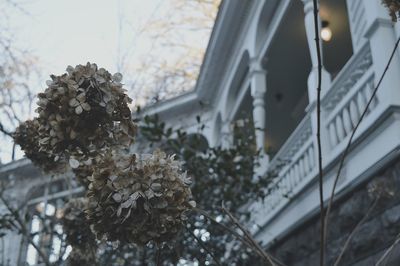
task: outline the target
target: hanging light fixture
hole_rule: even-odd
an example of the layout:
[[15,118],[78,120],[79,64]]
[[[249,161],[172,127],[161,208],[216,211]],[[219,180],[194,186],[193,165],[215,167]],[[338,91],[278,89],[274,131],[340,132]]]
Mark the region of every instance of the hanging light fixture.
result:
[[329,22],[325,20],[322,21],[322,26],[320,36],[321,34],[321,39],[326,42],[330,41],[332,38],[332,32],[330,28],[329,27]]

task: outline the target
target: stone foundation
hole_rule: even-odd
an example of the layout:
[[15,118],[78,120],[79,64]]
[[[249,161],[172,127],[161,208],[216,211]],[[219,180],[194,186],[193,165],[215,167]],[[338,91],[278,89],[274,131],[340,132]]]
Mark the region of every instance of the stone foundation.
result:
[[[349,235],[369,210],[373,206],[368,216],[355,233],[342,258],[340,265],[374,265],[382,255],[394,242],[396,238],[400,233],[400,158],[394,163],[362,185],[335,203],[330,215],[328,236],[327,240],[326,265],[333,265]],[[294,266],[306,266],[319,265],[319,243],[320,225],[319,216],[312,219],[294,232],[274,245],[271,249],[271,253],[287,265]],[[393,250],[385,261],[389,265],[400,265],[400,243]]]

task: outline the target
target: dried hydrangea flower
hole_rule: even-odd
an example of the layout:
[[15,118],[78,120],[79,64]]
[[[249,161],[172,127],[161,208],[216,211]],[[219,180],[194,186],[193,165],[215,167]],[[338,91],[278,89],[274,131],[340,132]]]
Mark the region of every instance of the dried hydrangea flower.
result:
[[98,151],[87,153],[86,154],[78,150],[74,154],[78,156],[71,156],[68,161],[70,167],[75,176],[76,180],[82,185],[87,188],[89,184],[89,178],[93,173],[93,166],[94,168],[99,157],[99,154],[104,153],[109,149],[103,148],[105,149],[99,149]]
[[16,144],[20,145],[22,150],[24,150],[26,157],[30,159],[34,165],[38,166],[46,172],[57,172],[65,170],[65,162],[60,161],[59,157],[54,154],[39,150],[39,139],[38,130],[40,125],[37,119],[32,120],[28,120],[22,123],[18,126],[13,134],[13,137]]
[[151,241],[158,243],[172,240],[177,235],[186,219],[186,213],[195,206],[189,185],[191,180],[181,171],[180,163],[171,156],[166,156],[162,151],[157,151],[150,155],[140,157],[134,154],[125,154],[114,151],[103,156],[101,162],[97,165],[91,178],[88,192],[89,204],[87,211],[88,218],[93,230],[99,239],[104,239],[144,245]]
[[368,183],[367,187],[367,191],[370,198],[374,199],[379,198],[392,198],[396,193],[397,187],[393,180],[391,179],[379,176]]
[[72,248],[72,250],[68,256],[67,261],[67,266],[92,266],[99,265],[96,263],[96,259],[93,254],[85,250],[80,249],[76,248]]
[[386,6],[389,11],[389,15],[391,16],[393,22],[396,22],[400,16],[400,0],[382,0],[382,3]]
[[66,73],[60,76],[51,76],[52,80],[47,82],[48,88],[42,93],[38,94],[38,105],[39,123],[40,149],[49,154],[53,154],[68,159],[72,156],[79,161],[80,157],[97,151],[105,147],[122,146],[129,146],[133,140],[136,128],[132,120],[128,104],[132,101],[125,93],[121,83],[122,75],[118,73],[113,76],[103,68],[98,68],[96,64],[87,63],[86,65],[79,65],[74,68],[69,66]]
[[70,199],[63,209],[62,223],[64,232],[66,235],[66,240],[68,244],[74,247],[78,247],[95,246],[95,238],[89,227],[87,223],[86,217],[84,212],[88,205],[88,200],[82,197]]
[[66,236],[66,241],[68,245],[71,245],[72,249],[67,261],[67,265],[71,266],[90,265],[95,265],[97,245],[94,234],[92,232],[87,222],[85,212],[84,212],[88,205],[88,199],[81,197],[79,198],[70,199],[64,208],[61,220],[63,226],[63,230]]

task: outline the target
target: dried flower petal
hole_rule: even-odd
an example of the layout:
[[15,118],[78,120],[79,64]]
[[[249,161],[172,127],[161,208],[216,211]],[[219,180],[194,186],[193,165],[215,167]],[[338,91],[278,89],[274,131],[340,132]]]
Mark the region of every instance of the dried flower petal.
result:
[[40,149],[40,145],[49,143],[50,137],[40,137],[37,133],[40,127],[39,123],[37,119],[32,120],[28,120],[23,123],[21,123],[14,133],[13,136],[15,143],[20,145],[22,150],[24,150],[25,154],[35,165],[40,167],[46,172],[59,172],[63,171],[65,167],[65,163],[59,157],[54,154],[50,153]]
[[179,162],[159,151],[149,156],[141,156],[114,151],[104,155],[94,169],[88,193],[90,206],[87,211],[88,218],[94,231],[99,239],[105,237],[111,241],[120,241],[144,245],[150,241],[159,243],[171,240],[177,235],[187,217],[185,213],[195,206],[195,202],[192,200],[191,191],[182,178],[187,176],[181,172]]
[[75,169],[79,167],[79,161],[73,158],[70,158],[69,160],[69,164],[71,167],[71,168]]
[[[47,82],[48,88],[42,93],[38,93],[38,109],[36,110],[39,115],[38,119],[39,149],[52,157],[58,156],[66,162],[71,157],[81,161],[79,157],[87,159],[90,153],[99,152],[103,149],[122,147],[127,147],[133,142],[136,131],[136,127],[132,120],[128,105],[131,101],[118,81],[122,80],[122,75],[118,73],[114,75],[103,69],[98,70],[97,65],[88,63],[86,65],[68,66],[66,73],[60,76],[51,76],[52,80]],[[95,80],[102,80],[101,84]]]

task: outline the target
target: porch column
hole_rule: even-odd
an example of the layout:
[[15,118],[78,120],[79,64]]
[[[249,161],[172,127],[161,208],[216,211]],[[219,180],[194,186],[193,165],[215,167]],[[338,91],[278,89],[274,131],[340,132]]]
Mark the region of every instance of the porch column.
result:
[[[317,116],[318,116],[316,107],[318,80],[318,59],[315,41],[314,7],[313,0],[300,0],[304,3],[305,23],[305,27],[308,45],[310,53],[312,68],[308,78],[308,89],[309,105],[306,111],[310,113],[314,149],[314,158],[318,158],[318,152],[317,147],[318,145],[316,136],[318,131]],[[326,115],[322,107],[321,113],[320,138],[321,138],[322,154],[329,150],[328,134],[324,126],[323,119]],[[330,86],[331,80],[330,75],[322,65],[321,78],[321,100]],[[323,59],[322,45],[322,41],[320,38],[321,60]],[[319,30],[321,29],[321,24],[320,19],[318,16]]]
[[[312,68],[308,78],[308,92],[310,106],[317,98],[318,73],[318,60],[315,42],[315,30],[313,8],[313,0],[300,0],[304,3],[305,23],[305,27],[310,54],[312,64]],[[330,74],[326,71],[324,67],[322,67],[322,83],[321,94],[323,95],[329,87],[331,81]],[[322,58],[322,45],[320,39],[321,54]],[[321,29],[321,24],[319,19],[319,29]]]
[[[386,8],[382,5],[380,1],[361,1],[365,10],[366,26],[365,36],[369,41],[371,49],[371,53],[375,75],[374,77],[375,85],[377,84],[385,68],[394,47],[396,41],[400,34],[396,32],[400,28],[395,28]],[[400,92],[399,88],[400,80],[400,53],[398,49],[384,78],[377,93],[377,97],[380,103],[388,106],[400,104]]]
[[222,147],[227,149],[232,146],[233,142],[233,136],[232,132],[230,128],[230,124],[229,123],[225,121],[222,126],[221,129],[221,145]]
[[[250,68],[251,90],[251,94],[253,101],[253,118],[255,130],[255,136],[257,149],[261,150],[261,154],[265,155],[264,147],[265,125],[265,103],[264,98],[266,91],[266,71],[262,68],[261,64],[257,58],[253,58],[250,63]],[[268,160],[268,156],[264,157]]]

